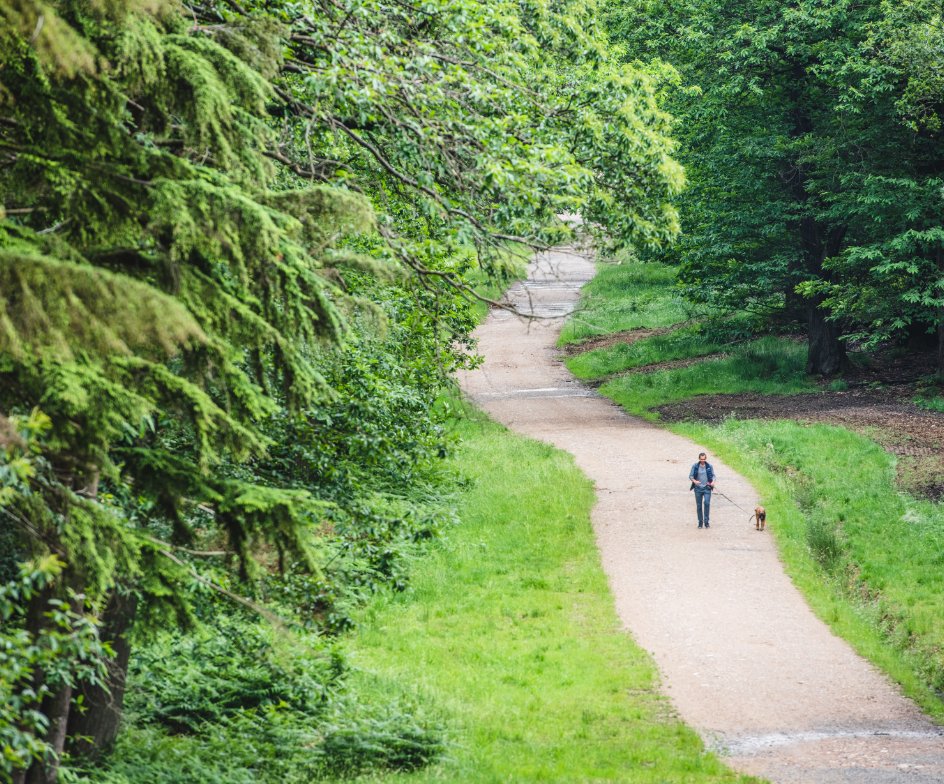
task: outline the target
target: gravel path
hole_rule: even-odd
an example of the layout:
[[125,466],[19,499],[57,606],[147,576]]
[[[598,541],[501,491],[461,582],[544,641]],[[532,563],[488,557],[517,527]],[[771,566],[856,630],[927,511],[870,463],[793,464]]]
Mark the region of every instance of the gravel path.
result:
[[[508,292],[518,308],[544,318],[528,321],[505,311],[493,311],[477,333],[485,364],[460,378],[464,390],[476,403],[512,429],[569,451],[596,485],[598,501],[592,513],[595,534],[621,620],[640,645],[652,654],[661,672],[663,687],[679,713],[733,768],[778,782],[860,782],[864,784],[944,782],[944,731],[936,727],[884,677],[817,620],[784,573],[769,533],[755,532],[748,513],[716,495],[712,505],[711,529],[698,531],[686,476],[700,446],[625,413],[575,380],[561,363],[555,341],[563,319],[576,303],[580,288],[595,272],[591,260],[563,249],[540,256],[531,266],[529,280]],[[754,507],[758,496],[745,480],[709,454],[717,475],[718,489],[745,510]]]

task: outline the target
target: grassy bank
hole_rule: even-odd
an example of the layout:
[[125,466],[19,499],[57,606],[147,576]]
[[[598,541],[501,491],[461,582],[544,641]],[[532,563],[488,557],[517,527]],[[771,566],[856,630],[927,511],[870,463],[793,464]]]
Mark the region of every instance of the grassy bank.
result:
[[460,498],[460,523],[416,568],[411,592],[371,604],[356,635],[356,663],[366,678],[416,683],[418,698],[441,707],[449,746],[442,762],[420,773],[381,776],[376,781],[549,782],[710,782],[743,781],[704,750],[697,736],[671,716],[666,700],[657,693],[654,665],[619,627],[590,529],[591,486],[566,454],[516,436],[479,417],[462,423],[463,446],[456,460],[468,480]]
[[760,394],[791,394],[812,391],[817,387],[803,375],[805,363],[805,347],[791,340],[768,337],[734,347],[724,358],[706,360],[683,367],[653,372],[629,374],[614,378],[600,387],[601,393],[611,398],[633,413],[653,419],[650,409],[656,406],[690,399],[699,395],[749,392]]
[[764,504],[787,571],[807,598],[815,612],[860,653],[884,670],[933,717],[944,722],[944,509],[944,505],[915,500],[895,491],[894,459],[872,441],[838,427],[780,422],[727,420],[722,426],[676,425],[672,429],[706,446],[754,484]]
[[633,342],[619,342],[607,347],[585,351],[569,358],[565,361],[568,368],[578,378],[586,380],[596,380],[624,371],[656,363],[708,355],[730,349],[732,344],[729,340],[705,336],[694,326],[689,325]]
[[[902,685],[905,691],[940,721],[944,715],[944,505],[912,499],[895,486],[895,459],[871,440],[838,427],[801,425],[793,422],[741,421],[730,419],[721,425],[676,425],[671,428],[707,446],[751,480],[768,510],[786,568],[817,613],[840,635]],[[690,358],[686,366],[643,373],[628,372],[610,377],[599,390],[633,413],[657,420],[652,408],[709,394],[797,394],[818,388],[804,375],[805,345],[772,337],[724,345],[724,356],[701,359],[707,351],[696,320],[681,328],[628,345],[618,344],[569,357],[568,366],[584,378],[600,378],[639,366]],[[588,292],[585,308],[595,313],[634,312],[633,304],[619,299],[641,297],[636,313],[647,313],[647,303],[672,300],[676,293],[664,266],[658,271],[643,270],[638,284],[626,278],[617,286],[607,281]],[[662,311],[656,309],[650,319],[640,318],[634,327],[663,327]],[[601,275],[613,276],[612,266],[602,265]],[[631,266],[619,274],[633,275]]]
[[597,276],[585,286],[579,307],[564,326],[559,339],[559,345],[575,343],[597,336],[643,327],[656,328],[669,327],[690,318],[690,309],[686,306],[674,286],[675,269],[666,266],[642,263],[630,255],[623,255],[615,262],[600,264]]

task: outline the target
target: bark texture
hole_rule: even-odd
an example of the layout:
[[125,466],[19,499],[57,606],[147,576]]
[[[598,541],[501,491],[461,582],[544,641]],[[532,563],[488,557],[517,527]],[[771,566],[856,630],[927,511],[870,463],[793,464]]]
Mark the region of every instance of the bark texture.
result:
[[96,759],[111,748],[117,736],[121,719],[131,647],[129,640],[129,634],[134,621],[137,605],[137,597],[115,590],[111,596],[102,617],[101,638],[112,646],[116,656],[107,663],[107,679],[105,685],[83,684],[75,691],[83,698],[84,711],[73,711],[69,718],[68,731],[70,752],[89,759]]

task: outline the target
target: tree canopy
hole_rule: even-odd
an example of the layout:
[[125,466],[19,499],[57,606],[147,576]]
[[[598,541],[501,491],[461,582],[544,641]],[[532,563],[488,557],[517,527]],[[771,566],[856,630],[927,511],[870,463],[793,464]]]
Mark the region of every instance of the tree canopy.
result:
[[930,3],[830,2],[709,4],[696,1],[667,6],[646,2],[611,2],[608,17],[617,38],[625,43],[629,57],[669,64],[677,70],[677,81],[664,83],[669,109],[677,116],[681,155],[692,185],[682,202],[684,235],[675,255],[682,263],[681,280],[693,299],[735,309],[746,308],[771,316],[805,321],[810,342],[808,371],[830,375],[843,367],[845,339],[856,338],[870,345],[907,334],[941,333],[944,275],[941,260],[941,143],[940,112],[941,10]]
[[[576,212],[617,242],[659,247],[679,233],[673,198],[684,182],[650,75],[609,56],[595,3],[362,0],[191,3],[154,0],[19,0],[0,7],[0,418],[3,452],[0,503],[12,560],[30,564],[19,578],[5,565],[27,606],[3,622],[22,640],[0,664],[30,661],[2,686],[38,719],[4,730],[3,767],[19,780],[53,781],[63,750],[94,755],[109,746],[116,733],[132,635],[192,619],[201,586],[234,597],[257,594],[266,575],[304,576],[322,592],[315,611],[327,626],[344,622],[330,610],[330,580],[399,580],[391,543],[423,534],[425,513],[411,512],[402,488],[427,482],[446,444],[435,402],[454,368],[468,361],[473,270],[502,275],[512,241],[537,248],[569,236],[560,212]],[[58,648],[68,667],[36,653],[65,629],[76,629],[76,649]],[[114,658],[104,671],[93,665],[97,651],[86,618],[96,618]]]

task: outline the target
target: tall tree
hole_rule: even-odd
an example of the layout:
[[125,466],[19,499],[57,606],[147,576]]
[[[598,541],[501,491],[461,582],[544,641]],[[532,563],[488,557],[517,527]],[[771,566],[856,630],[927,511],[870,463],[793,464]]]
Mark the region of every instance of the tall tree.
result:
[[[102,632],[117,652],[105,684],[60,678],[41,706],[48,725],[30,769],[16,763],[18,780],[53,781],[68,733],[85,736],[74,748],[93,753],[107,747],[117,729],[130,627],[187,615],[187,583],[202,579],[186,554],[197,536],[223,544],[238,578],[251,579],[260,548],[315,572],[326,506],[342,483],[329,457],[355,455],[370,432],[385,459],[433,439],[396,421],[426,409],[472,327],[461,296],[469,293],[462,250],[472,246],[484,267],[498,268],[508,239],[541,245],[567,235],[558,211],[579,210],[623,240],[656,245],[674,236],[677,221],[670,200],[682,182],[648,76],[608,60],[589,3],[542,4],[360,0],[303,3],[19,0],[0,8],[0,405],[13,433],[30,421],[41,422],[27,443],[11,442],[1,473],[4,520],[14,521],[24,558],[55,554],[65,564],[33,597],[21,630],[35,639],[51,636],[49,602],[74,601],[102,617]],[[392,322],[395,338],[371,333],[378,316]],[[73,689],[80,689],[87,711],[73,711]],[[38,669],[36,682],[52,684],[51,671]]]
[[[940,158],[939,141],[908,126],[902,111],[916,85],[902,68],[903,40],[927,38],[935,17],[930,5],[832,2],[709,4],[694,1],[668,7],[650,3],[612,2],[609,19],[634,56],[660,58],[676,67],[688,91],[674,91],[671,107],[678,116],[683,159],[693,184],[683,204],[686,236],[681,245],[682,276],[693,298],[733,308],[745,307],[807,321],[810,373],[834,374],[844,364],[843,334],[885,336],[912,323],[937,323],[933,245],[940,212],[933,190],[933,161]],[[871,328],[881,300],[898,316],[881,318],[878,331]],[[918,265],[925,284],[906,285],[904,278]],[[853,290],[868,277],[870,296],[858,297]],[[933,44],[913,59],[926,61]]]
[[830,282],[810,288],[822,296],[830,311],[854,326],[855,336],[869,345],[906,336],[913,343],[937,340],[939,373],[944,375],[944,203],[944,139],[941,118],[944,96],[940,74],[944,64],[944,29],[940,6],[930,2],[911,2],[898,4],[882,3],[859,48],[846,58],[841,69],[837,69],[837,114],[861,125],[861,145],[867,152],[859,165],[844,172],[841,191],[837,194],[834,209],[847,213],[850,230],[845,252],[829,261]]

